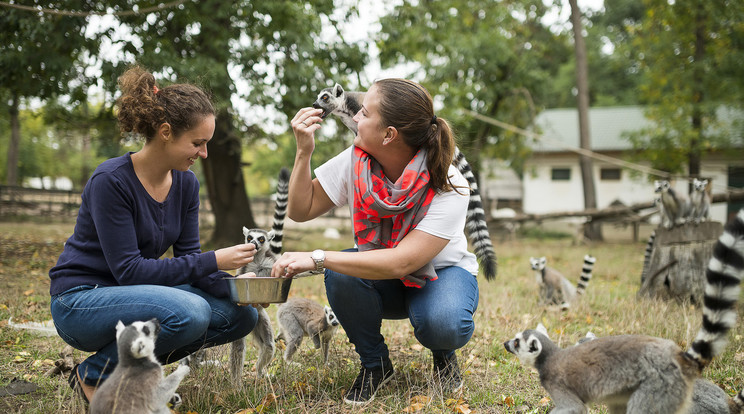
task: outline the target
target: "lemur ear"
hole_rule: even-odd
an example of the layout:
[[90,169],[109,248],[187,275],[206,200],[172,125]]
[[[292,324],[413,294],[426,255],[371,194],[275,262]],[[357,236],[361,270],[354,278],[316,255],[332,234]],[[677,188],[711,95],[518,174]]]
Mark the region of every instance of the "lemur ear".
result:
[[546,328],[542,323],[538,323],[538,324],[535,330],[540,333],[541,333],[547,337],[549,336]]
[[546,262],[546,257],[544,256],[539,259],[541,264],[545,264]]
[[267,234],[267,241],[268,241],[272,240],[275,236],[276,234],[274,230],[270,230]]
[[242,232],[243,230],[243,235],[246,236],[248,235],[249,231],[249,229],[244,226],[243,225]]
[[122,332],[125,328],[125,327],[122,321],[120,319],[116,325],[116,336],[117,340],[118,340]]
[[336,83],[334,86],[333,91],[333,93],[335,97],[339,97],[344,93],[344,89],[343,88],[340,84]]
[[532,337],[529,341],[529,352],[532,353],[539,353],[541,350],[542,346],[540,342],[537,338]]

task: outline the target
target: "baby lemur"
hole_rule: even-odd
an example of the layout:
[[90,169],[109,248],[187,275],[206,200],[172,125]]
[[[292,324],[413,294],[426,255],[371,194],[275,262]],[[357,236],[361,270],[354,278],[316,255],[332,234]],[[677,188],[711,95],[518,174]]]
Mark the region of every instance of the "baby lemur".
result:
[[116,326],[116,336],[119,361],[111,375],[98,388],[93,397],[90,406],[90,414],[171,414],[167,404],[174,396],[177,388],[184,377],[191,371],[187,365],[179,365],[176,370],[164,378],[162,367],[154,355],[155,342],[160,330],[160,325],[156,318],[145,322],[138,321],[126,326],[120,320]]
[[584,293],[592,276],[593,267],[596,261],[595,257],[585,254],[582,272],[576,287],[566,278],[559,272],[553,268],[546,266],[546,257],[535,258],[531,256],[530,261],[531,268],[535,273],[536,280],[540,288],[539,297],[539,302],[541,306],[560,305],[562,309],[567,309],[577,296]]
[[693,396],[694,385],[702,371],[725,347],[729,330],[736,324],[736,305],[740,290],[739,285],[744,275],[744,208],[727,225],[713,248],[713,255],[707,266],[702,326],[688,350],[683,352],[673,341],[644,335],[625,335],[604,337],[561,350],[541,330],[527,330],[516,334],[514,338],[504,343],[506,350],[516,355],[522,363],[533,367],[538,371],[541,383],[551,396],[556,406],[552,413],[585,413],[587,403],[600,402],[607,404],[610,413],[644,413],[671,414],[686,413]]
[[288,363],[301,344],[305,335],[310,337],[316,349],[321,349],[323,356],[323,362],[327,364],[330,342],[340,323],[329,306],[323,306],[312,300],[304,298],[290,298],[287,302],[280,305],[277,310],[277,317],[280,331],[277,339],[285,339],[286,347],[284,354],[284,360]]
[[[252,262],[242,267],[235,273],[239,276],[248,273],[254,273],[259,277],[270,277],[271,268],[282,250],[283,228],[288,199],[288,190],[290,174],[288,168],[282,168],[278,177],[275,209],[273,218],[272,229],[268,232],[262,229],[248,229],[243,227],[245,243],[252,243],[257,248]],[[267,312],[261,305],[256,305],[258,312],[258,318],[257,325],[250,334],[258,350],[257,360],[255,366],[257,376],[262,377],[266,375],[268,366],[273,358],[275,351],[275,342],[272,323]],[[235,383],[239,383],[242,376],[242,370],[245,358],[245,337],[231,343],[230,368],[231,375]]]

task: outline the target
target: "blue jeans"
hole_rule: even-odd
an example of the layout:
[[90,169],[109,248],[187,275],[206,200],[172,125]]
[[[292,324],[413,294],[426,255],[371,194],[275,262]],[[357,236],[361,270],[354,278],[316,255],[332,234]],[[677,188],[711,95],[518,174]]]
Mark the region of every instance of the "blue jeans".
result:
[[453,266],[436,270],[438,279],[434,281],[428,281],[423,288],[407,287],[398,279],[380,280],[366,280],[342,274],[326,269],[325,274],[326,292],[330,305],[360,357],[361,364],[367,368],[379,367],[390,356],[381,331],[382,319],[409,319],[414,329],[414,335],[420,343],[434,354],[449,356],[468,342],[474,330],[473,316],[478,304],[478,286],[476,277],[462,268]]
[[163,364],[178,360],[202,348],[228,343],[245,336],[253,329],[257,321],[257,310],[251,306],[238,306],[226,298],[218,299],[197,288],[187,285],[171,287],[151,285],[100,287],[87,285],[74,288],[51,298],[51,313],[58,333],[64,341],[80,351],[96,352],[80,364],[79,372],[86,384],[97,385],[108,377],[118,362],[115,326],[120,319],[125,325],[135,321],[142,321],[157,318],[162,328],[156,340],[155,354]]

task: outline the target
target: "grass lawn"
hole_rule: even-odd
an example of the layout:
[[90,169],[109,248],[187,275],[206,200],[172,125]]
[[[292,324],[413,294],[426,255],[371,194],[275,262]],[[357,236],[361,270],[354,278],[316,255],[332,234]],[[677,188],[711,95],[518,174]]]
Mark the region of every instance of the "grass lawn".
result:
[[[554,237],[560,233],[533,231],[513,240],[500,242],[494,239],[500,269],[496,281],[488,282],[480,276],[480,302],[475,317],[477,328],[469,344],[457,351],[466,386],[458,396],[441,396],[432,380],[430,353],[415,341],[409,321],[384,321],[383,328],[397,376],[380,391],[373,402],[361,408],[348,408],[340,400],[359,370],[358,359],[341,328],[334,337],[328,366],[320,366],[321,356],[306,339],[294,358],[298,365],[288,365],[282,362],[279,349],[270,367],[270,378],[257,380],[253,368],[256,352],[249,346],[242,387],[231,387],[227,370],[227,347],[214,350],[214,356],[225,363],[224,367],[206,366],[195,368],[178,389],[184,401],[179,413],[399,413],[545,413],[554,407],[547,394],[541,387],[536,373],[520,365],[516,358],[505,351],[502,344],[517,332],[542,322],[559,345],[570,346],[590,330],[598,336],[621,334],[646,334],[671,339],[685,349],[698,331],[702,311],[692,306],[636,298],[646,242],[632,242],[607,234],[609,242],[593,244],[578,243],[571,237]],[[75,397],[67,385],[66,376],[43,376],[66,344],[57,337],[47,337],[8,327],[9,317],[15,322],[50,320],[48,270],[55,262],[74,224],[0,223],[0,387],[16,379],[32,382],[40,387],[31,394],[0,397],[0,413],[84,413],[87,407]],[[529,256],[546,256],[549,264],[575,282],[579,276],[584,254],[593,254],[598,260],[586,295],[567,311],[540,308],[537,301],[537,286],[529,264]],[[726,350],[703,374],[731,395],[744,387],[744,328],[741,323],[731,332]],[[285,230],[285,250],[342,249],[352,244],[348,233],[340,240],[323,239],[322,229]],[[295,280],[290,295],[308,297],[327,304],[321,277]],[[89,354],[75,350],[76,362]],[[594,406],[592,412],[605,413],[604,406]],[[739,301],[738,312],[741,318],[744,305]],[[268,310],[274,318],[275,305]]]

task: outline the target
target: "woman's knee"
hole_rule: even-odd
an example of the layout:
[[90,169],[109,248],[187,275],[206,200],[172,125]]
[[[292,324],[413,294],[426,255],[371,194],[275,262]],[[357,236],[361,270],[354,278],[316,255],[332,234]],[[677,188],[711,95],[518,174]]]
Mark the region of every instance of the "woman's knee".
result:
[[460,348],[466,344],[470,339],[474,331],[474,322],[470,313],[464,309],[459,312],[430,312],[424,315],[418,315],[413,322],[414,328],[414,333],[418,341],[427,348],[435,350],[452,350]]
[[208,302],[199,296],[191,294],[179,295],[178,300],[170,300],[162,305],[168,310],[162,314],[162,320],[159,320],[162,328],[170,329],[174,331],[180,331],[185,328],[189,330],[206,332],[210,324],[212,310]]

